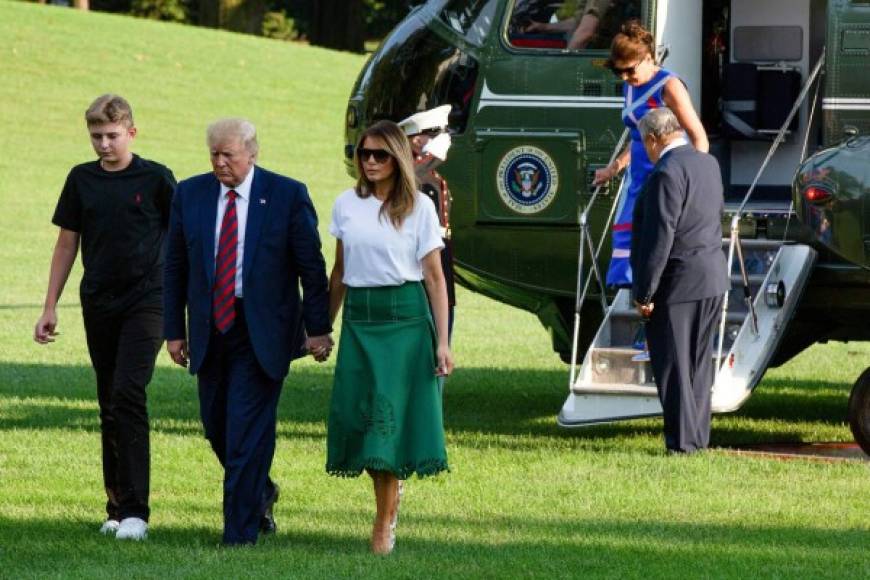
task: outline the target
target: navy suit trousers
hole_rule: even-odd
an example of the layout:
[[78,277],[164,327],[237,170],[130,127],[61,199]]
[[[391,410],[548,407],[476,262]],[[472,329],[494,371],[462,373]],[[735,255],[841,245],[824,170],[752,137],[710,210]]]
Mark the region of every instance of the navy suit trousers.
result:
[[711,415],[711,394],[714,377],[713,343],[718,317],[721,312],[723,297],[718,296],[695,301],[671,304],[656,303],[652,314],[646,325],[646,333],[652,367],[663,411],[665,444],[669,451],[689,453],[706,448],[709,444]]
[[263,501],[272,486],[268,476],[275,450],[277,409],[283,381],[276,381],[268,376],[257,361],[250,341],[242,304],[238,300],[236,321],[225,335],[213,330],[203,364],[198,373],[200,408],[205,434],[224,470],[224,524],[223,543],[228,544],[256,543],[263,512]]

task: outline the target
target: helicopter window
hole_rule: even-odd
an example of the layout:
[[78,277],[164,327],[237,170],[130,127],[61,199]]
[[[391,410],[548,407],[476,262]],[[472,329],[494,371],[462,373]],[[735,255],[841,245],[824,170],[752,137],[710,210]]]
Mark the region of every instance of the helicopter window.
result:
[[446,104],[453,105],[447,125],[452,133],[461,133],[465,130],[471,108],[471,103],[478,74],[478,63],[471,55],[429,31],[425,24],[412,19],[405,22],[400,27],[371,59],[355,90],[366,94],[364,117],[370,121],[386,118],[397,121],[417,112]]
[[483,44],[491,28],[499,2],[495,0],[450,0],[442,10],[441,17],[450,27],[463,36],[471,43],[479,46]]
[[609,49],[612,39],[623,22],[642,16],[642,0],[516,0],[508,25],[508,40],[511,45],[518,48],[561,50],[594,50]]

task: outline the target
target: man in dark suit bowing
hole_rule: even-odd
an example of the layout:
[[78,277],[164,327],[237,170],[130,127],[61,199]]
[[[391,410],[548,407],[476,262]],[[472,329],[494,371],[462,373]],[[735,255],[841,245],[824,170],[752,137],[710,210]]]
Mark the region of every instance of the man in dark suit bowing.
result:
[[[277,403],[291,360],[309,351],[321,362],[328,356],[332,345],[328,305],[328,283],[317,227],[317,216],[304,184],[255,166],[258,147],[254,125],[243,119],[222,119],[208,127],[207,138],[213,171],[179,182],[171,211],[165,272],[165,334],[171,359],[198,376],[200,408],[205,434],[224,469],[224,544],[255,543],[259,533],[275,531],[271,510],[279,490],[268,476],[275,449]],[[300,282],[305,302],[300,299]]]
[[709,446],[711,392],[714,376],[712,343],[723,298],[729,284],[726,261],[722,249],[721,215],[723,210],[723,189],[718,164],[712,156],[697,151],[688,143],[674,114],[667,107],[648,112],[638,125],[649,157],[656,164],[634,209],[631,260],[634,298],[640,314],[647,319],[647,338],[651,363],[664,413],[665,445],[673,453],[690,453]]

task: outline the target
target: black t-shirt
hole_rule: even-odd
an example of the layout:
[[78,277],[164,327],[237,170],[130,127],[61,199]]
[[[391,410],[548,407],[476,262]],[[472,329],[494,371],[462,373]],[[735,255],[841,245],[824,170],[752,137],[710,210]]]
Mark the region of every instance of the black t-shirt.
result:
[[123,170],[115,172],[105,171],[97,160],[76,166],[69,173],[52,220],[59,227],[79,233],[84,271],[80,289],[83,309],[106,311],[122,308],[142,299],[159,301],[162,288],[162,271],[164,255],[164,244],[175,181],[172,172],[163,165],[134,155],[130,165]]

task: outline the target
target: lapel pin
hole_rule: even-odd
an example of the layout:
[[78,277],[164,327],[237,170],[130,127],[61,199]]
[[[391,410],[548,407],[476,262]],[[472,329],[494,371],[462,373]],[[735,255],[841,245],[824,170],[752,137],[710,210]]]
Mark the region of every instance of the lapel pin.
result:
[[266,203],[266,199],[264,198],[259,198],[259,201],[260,205],[265,205]]

